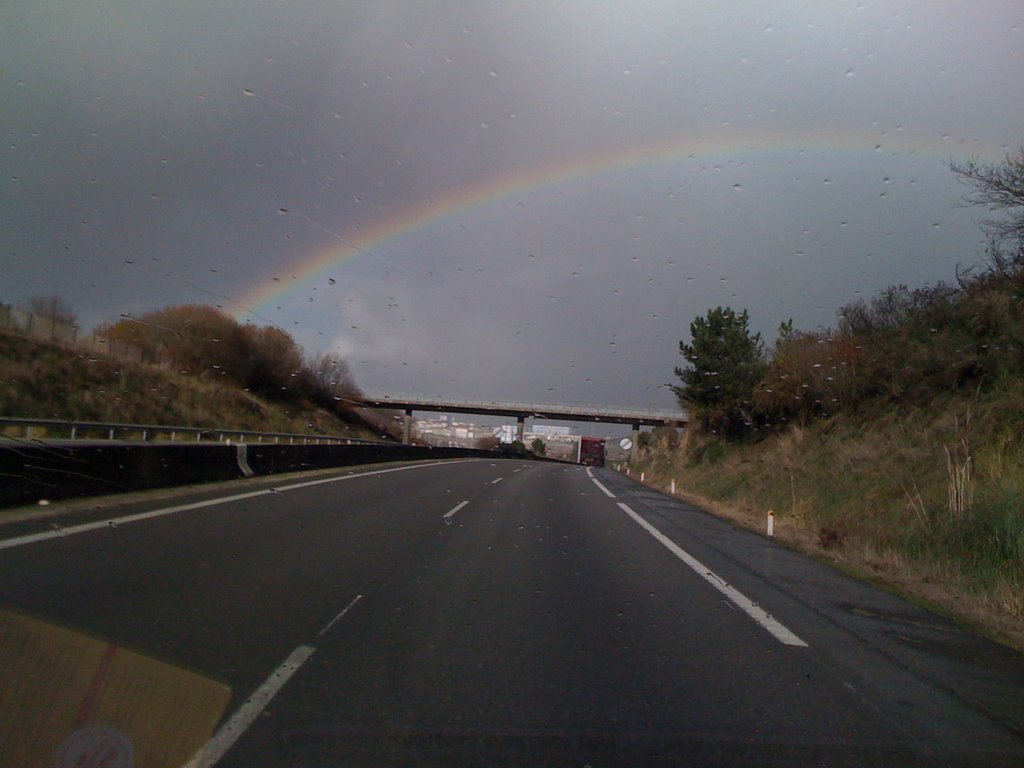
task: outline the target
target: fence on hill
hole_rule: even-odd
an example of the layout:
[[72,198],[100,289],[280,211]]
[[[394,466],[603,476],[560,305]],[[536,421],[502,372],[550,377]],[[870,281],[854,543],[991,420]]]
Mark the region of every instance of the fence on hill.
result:
[[169,362],[164,355],[147,351],[139,346],[108,338],[99,334],[83,332],[79,326],[41,315],[16,307],[0,304],[0,330],[6,330],[34,338],[52,341],[81,349],[90,353],[120,360],[149,363],[165,367]]

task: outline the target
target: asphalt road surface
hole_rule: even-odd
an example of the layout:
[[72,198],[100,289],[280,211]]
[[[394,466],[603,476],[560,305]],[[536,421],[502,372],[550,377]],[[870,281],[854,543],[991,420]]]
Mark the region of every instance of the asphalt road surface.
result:
[[358,468],[298,479],[248,481],[174,496],[160,496],[48,520],[30,519],[0,527],[0,604],[105,636],[228,681],[234,693],[221,727],[196,766],[503,765],[883,765],[1024,765],[1024,658],[926,611],[606,470],[519,461],[469,460]]

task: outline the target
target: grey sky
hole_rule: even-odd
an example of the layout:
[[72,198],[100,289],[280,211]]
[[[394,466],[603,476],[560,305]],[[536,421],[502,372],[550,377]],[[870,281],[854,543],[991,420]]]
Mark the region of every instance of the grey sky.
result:
[[[0,301],[17,303],[42,292],[65,295],[87,325],[177,302],[213,302],[244,319],[240,301],[284,286],[316,255],[332,249],[345,259],[253,310],[293,334],[310,351],[340,350],[367,391],[506,400],[672,407],[668,384],[691,318],[720,303],[750,310],[755,327],[769,335],[789,316],[802,328],[832,323],[837,306],[896,282],[918,285],[952,277],[955,265],[977,260],[983,240],[946,163],[974,155],[993,160],[1024,141],[1024,2],[616,2],[218,2],[7,3],[0,35],[0,99],[4,142],[0,150]],[[457,210],[357,253],[342,242],[459,191],[566,165],[595,169],[617,152],[633,160]],[[676,146],[643,162],[643,147]]]

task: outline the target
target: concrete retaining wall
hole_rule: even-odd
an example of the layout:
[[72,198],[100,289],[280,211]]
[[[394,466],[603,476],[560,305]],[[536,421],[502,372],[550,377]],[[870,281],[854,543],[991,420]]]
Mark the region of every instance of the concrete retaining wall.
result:
[[135,444],[131,443],[51,441],[44,444],[0,444],[0,506],[10,506],[75,497],[131,491],[279,473],[379,462],[476,456],[494,457],[492,452],[457,448],[437,448],[391,444],[369,445],[283,445],[259,444],[237,445],[214,444],[158,443]]

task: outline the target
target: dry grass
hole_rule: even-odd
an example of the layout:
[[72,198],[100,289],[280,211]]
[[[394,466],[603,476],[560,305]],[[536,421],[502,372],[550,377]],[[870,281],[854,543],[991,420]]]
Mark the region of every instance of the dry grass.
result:
[[[345,422],[324,410],[266,401],[228,382],[179,374],[148,365],[92,357],[80,351],[15,335],[0,333],[0,416],[47,418],[124,423],[135,423],[302,433],[347,434],[357,437],[370,435],[369,430]],[[40,429],[35,436],[44,437]]]
[[1024,460],[1018,387],[1010,385],[979,396],[949,396],[925,408],[886,412],[871,419],[842,416],[770,436],[758,443],[724,444],[691,436],[671,455],[648,454],[637,469],[646,470],[648,483],[666,491],[673,477],[679,494],[712,512],[764,533],[768,509],[775,511],[775,537],[805,552],[842,565],[979,628],[998,639],[1024,649]]

